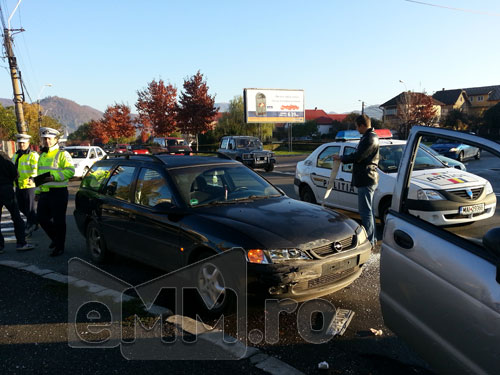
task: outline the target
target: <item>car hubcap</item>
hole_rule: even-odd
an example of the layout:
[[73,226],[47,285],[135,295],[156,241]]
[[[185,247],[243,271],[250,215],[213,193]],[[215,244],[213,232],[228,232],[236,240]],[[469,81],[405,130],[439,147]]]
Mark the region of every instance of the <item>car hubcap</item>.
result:
[[91,228],[89,235],[89,244],[91,253],[95,256],[99,256],[101,255],[100,242],[100,235],[99,231],[95,228]]
[[210,263],[202,265],[198,273],[198,289],[201,296],[207,307],[211,309],[219,308],[223,303],[226,293],[224,280],[222,275],[218,268]]

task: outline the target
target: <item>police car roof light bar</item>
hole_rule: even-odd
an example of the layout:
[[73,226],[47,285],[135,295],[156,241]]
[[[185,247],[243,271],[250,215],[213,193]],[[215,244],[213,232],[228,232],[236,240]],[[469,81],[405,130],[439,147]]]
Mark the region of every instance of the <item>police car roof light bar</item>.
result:
[[361,134],[356,130],[344,130],[338,132],[335,138],[335,140],[343,141],[354,140],[358,140],[361,138]]

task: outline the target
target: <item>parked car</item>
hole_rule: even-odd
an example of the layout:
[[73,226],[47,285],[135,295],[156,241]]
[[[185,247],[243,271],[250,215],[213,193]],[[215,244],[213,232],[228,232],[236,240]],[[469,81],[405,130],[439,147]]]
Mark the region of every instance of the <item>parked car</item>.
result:
[[[494,215],[496,207],[496,198],[491,185],[486,179],[468,172],[449,167],[420,147],[418,151],[410,185],[407,206],[415,215],[436,225],[466,224],[489,218]],[[332,192],[325,201],[324,197],[330,177],[333,162],[332,158],[333,154],[346,155],[354,152],[359,142],[359,135],[348,131],[338,133],[336,141],[321,145],[303,161],[297,163],[294,188],[301,200],[313,203],[319,203],[331,207],[344,209],[349,211],[358,212],[357,188],[351,186],[352,172],[352,164],[341,164],[335,180]],[[374,194],[373,204],[375,215],[384,221],[391,204],[392,195],[398,174],[401,157],[406,146],[406,141],[391,139],[389,131],[380,137],[379,183]]]
[[438,159],[444,164],[450,167],[456,168],[461,170],[466,171],[466,166],[461,162],[451,158],[446,157],[440,154],[432,148],[422,143],[421,142],[420,147]]
[[[410,212],[407,203],[412,192],[407,188],[413,163],[418,162],[418,153],[413,152],[422,137],[436,136],[453,138],[450,143],[463,142],[487,152],[491,168],[500,165],[500,144],[477,136],[437,128],[414,126],[402,156],[402,161],[395,186],[391,208],[388,212],[382,245],[380,267],[380,301],[385,325],[399,337],[405,341],[427,361],[437,373],[450,374],[499,374],[500,364],[500,223],[498,216],[470,232],[445,230],[419,218]],[[482,171],[494,181],[496,194],[500,193],[497,172],[486,168]]]
[[220,145],[218,152],[238,161],[251,168],[262,168],[269,172],[273,170],[276,160],[272,152],[263,149],[263,145],[259,138],[250,136],[225,136],[221,138]]
[[150,149],[152,153],[156,154],[163,153],[174,155],[191,155],[192,150],[187,141],[182,138],[176,137],[155,137],[153,140],[153,144]]
[[131,146],[128,144],[117,144],[114,150],[115,153],[123,153],[128,154],[126,153],[131,153]]
[[[364,228],[351,219],[335,211],[290,198],[255,172],[238,162],[220,157],[153,155],[148,156],[132,155],[103,160],[97,163],[83,181],[76,195],[74,215],[80,232],[85,236],[90,257],[97,262],[103,262],[110,253],[118,253],[166,271],[180,268],[206,257],[236,248],[246,249],[248,265],[248,292],[280,299],[289,297],[300,301],[331,293],[347,286],[360,276],[363,264],[369,259],[371,248]],[[220,291],[210,290],[207,283],[199,286],[207,296],[212,296],[211,306],[223,309],[226,302],[218,299]]]
[[74,177],[83,177],[90,169],[95,162],[102,159],[106,154],[102,148],[95,146],[68,146],[63,150],[68,152],[71,155],[73,163],[75,167],[75,173]]
[[134,154],[150,154],[150,151],[148,146],[142,145],[132,145],[131,148],[131,152]]
[[453,159],[457,160],[461,162],[467,159],[473,158],[478,159],[480,158],[480,148],[467,145],[460,142],[455,142],[451,143],[450,141],[442,140],[438,140],[433,144],[430,147],[440,154]]

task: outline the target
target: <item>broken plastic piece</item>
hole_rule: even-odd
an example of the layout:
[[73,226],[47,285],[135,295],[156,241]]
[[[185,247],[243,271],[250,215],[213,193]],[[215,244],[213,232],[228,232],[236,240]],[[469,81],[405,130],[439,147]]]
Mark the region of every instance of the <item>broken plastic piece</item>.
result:
[[376,336],[381,336],[383,335],[383,331],[382,330],[378,330],[371,328],[370,327],[370,331]]

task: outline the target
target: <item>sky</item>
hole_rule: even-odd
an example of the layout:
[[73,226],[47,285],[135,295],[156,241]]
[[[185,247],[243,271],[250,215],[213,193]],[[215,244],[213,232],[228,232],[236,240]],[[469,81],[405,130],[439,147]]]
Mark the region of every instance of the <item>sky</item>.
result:
[[[432,94],[437,90],[500,85],[500,50],[497,45],[500,32],[500,0],[432,0],[419,2],[404,0],[313,0],[307,1],[285,0],[181,0],[91,0],[79,1],[57,0],[23,0],[11,20],[10,28],[26,30],[14,35],[14,50],[28,94],[26,101],[31,102],[49,96],[58,96],[104,111],[108,105],[127,103],[134,113],[138,90],[144,90],[150,81],[161,79],[181,91],[184,79],[193,76],[199,70],[203,75],[216,102],[227,102],[242,94],[244,88],[303,89],[306,109],[316,108],[331,112],[342,113],[361,109],[361,100],[367,105],[380,105],[405,90],[422,91]],[[7,59],[0,59],[0,98],[12,98],[13,94]],[[5,23],[19,0],[0,0]]]

